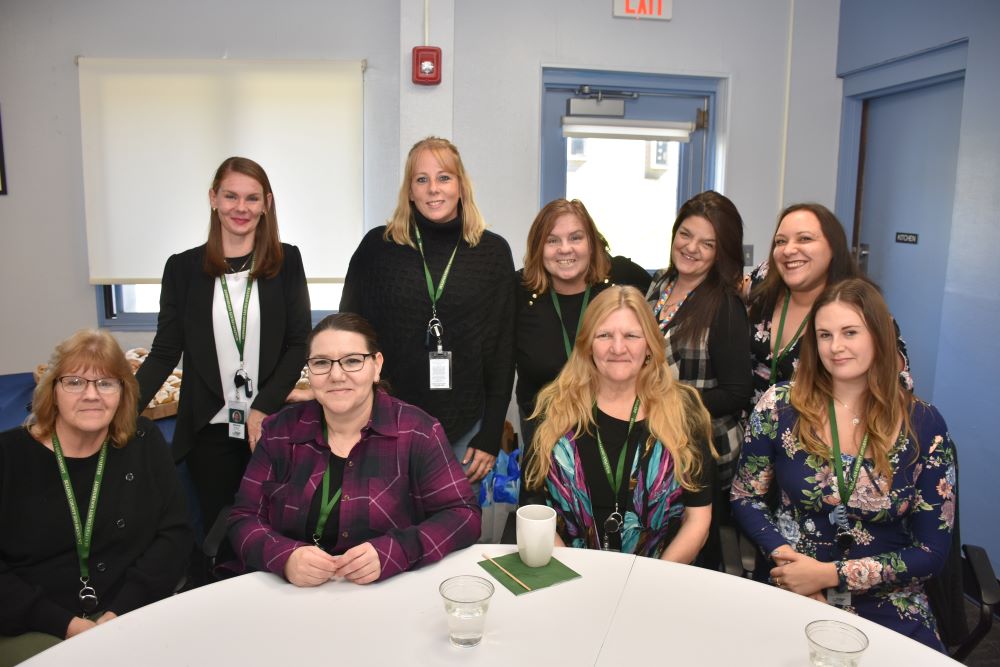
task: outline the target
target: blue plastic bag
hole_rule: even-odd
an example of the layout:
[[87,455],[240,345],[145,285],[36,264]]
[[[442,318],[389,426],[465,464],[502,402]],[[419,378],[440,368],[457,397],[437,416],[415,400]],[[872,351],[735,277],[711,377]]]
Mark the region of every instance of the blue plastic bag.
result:
[[516,449],[509,454],[501,450],[496,459],[494,466],[483,480],[480,488],[479,497],[480,505],[485,508],[495,503],[517,504],[520,484],[520,468],[519,464],[520,450]]

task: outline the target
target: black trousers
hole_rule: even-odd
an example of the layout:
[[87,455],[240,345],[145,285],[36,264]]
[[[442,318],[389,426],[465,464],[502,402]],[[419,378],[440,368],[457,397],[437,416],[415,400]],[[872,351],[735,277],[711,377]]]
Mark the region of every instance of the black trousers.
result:
[[250,450],[246,440],[229,438],[227,424],[210,424],[195,434],[195,441],[184,459],[197,495],[203,528],[206,533],[210,530],[222,509],[232,503],[250,458]]

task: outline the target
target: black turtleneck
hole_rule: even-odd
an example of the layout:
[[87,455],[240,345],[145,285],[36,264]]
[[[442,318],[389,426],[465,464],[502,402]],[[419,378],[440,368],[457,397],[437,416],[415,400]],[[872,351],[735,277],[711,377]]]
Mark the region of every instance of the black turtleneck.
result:
[[385,359],[382,374],[398,398],[422,408],[440,421],[451,441],[465,434],[481,416],[484,425],[470,446],[495,455],[498,451],[513,382],[513,261],[507,241],[487,230],[474,248],[462,238],[461,208],[457,218],[440,224],[428,220],[413,209],[413,214],[423,242],[424,254],[435,288],[457,243],[458,248],[437,309],[444,330],[443,348],[452,352],[452,390],[429,390],[427,324],[431,317],[431,303],[421,258],[418,249],[383,239],[385,226],[370,230],[352,256],[339,310],[363,315],[375,328]]

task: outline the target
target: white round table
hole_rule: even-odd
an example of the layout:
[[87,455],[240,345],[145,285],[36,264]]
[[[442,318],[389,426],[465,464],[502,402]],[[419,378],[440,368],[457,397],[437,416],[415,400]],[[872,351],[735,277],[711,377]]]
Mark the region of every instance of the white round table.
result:
[[143,667],[193,665],[275,665],[317,662],[331,664],[428,665],[619,665],[666,661],[676,664],[727,665],[808,665],[808,652],[803,631],[806,622],[821,618],[842,619],[865,631],[871,642],[862,664],[875,665],[898,664],[941,665],[957,663],[901,635],[827,605],[770,587],[720,573],[628,555],[557,547],[555,556],[583,576],[550,588],[515,596],[498,583],[489,609],[484,639],[478,647],[462,649],[449,645],[445,613],[437,589],[441,580],[461,573],[490,577],[478,564],[484,552],[496,557],[515,550],[509,545],[475,545],[434,564],[367,587],[334,581],[317,588],[296,588],[274,574],[254,573],[196,589],[135,611],[64,642],[22,664],[28,667],[79,665]]

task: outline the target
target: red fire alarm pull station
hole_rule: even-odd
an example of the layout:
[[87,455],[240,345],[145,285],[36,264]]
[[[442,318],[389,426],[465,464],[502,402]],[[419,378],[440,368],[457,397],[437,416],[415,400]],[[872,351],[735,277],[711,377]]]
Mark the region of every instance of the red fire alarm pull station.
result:
[[438,85],[441,81],[441,48],[432,46],[419,46],[412,49],[412,79],[414,84],[423,85]]

